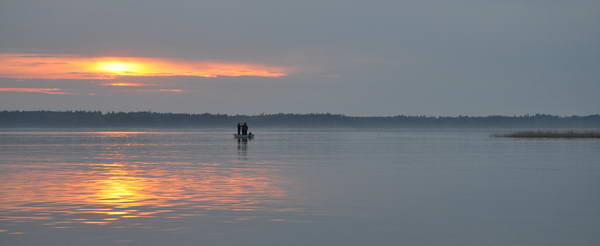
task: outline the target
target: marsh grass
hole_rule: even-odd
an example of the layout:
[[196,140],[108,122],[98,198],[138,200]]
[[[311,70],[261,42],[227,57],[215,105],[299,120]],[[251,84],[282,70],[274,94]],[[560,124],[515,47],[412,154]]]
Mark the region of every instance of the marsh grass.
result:
[[496,137],[525,138],[600,138],[600,131],[583,131],[579,132],[575,131],[522,131],[518,132],[504,134],[499,134],[493,135]]

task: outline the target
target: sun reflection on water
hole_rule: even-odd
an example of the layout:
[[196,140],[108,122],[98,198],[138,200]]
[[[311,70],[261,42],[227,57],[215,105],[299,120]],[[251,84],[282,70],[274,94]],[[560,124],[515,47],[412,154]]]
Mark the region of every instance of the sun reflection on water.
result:
[[[256,211],[268,208],[266,204],[276,202],[287,195],[281,187],[278,175],[271,169],[245,168],[226,166],[222,163],[200,163],[179,161],[167,162],[157,162],[141,161],[141,157],[129,154],[115,149],[88,157],[89,163],[74,163],[30,164],[22,166],[12,165],[13,170],[0,173],[0,177],[3,181],[0,185],[0,221],[5,224],[37,221],[51,227],[64,228],[77,224],[128,226],[127,221],[132,219],[149,218],[174,219],[205,214],[211,211]],[[113,136],[121,136],[134,133],[107,132],[102,134]]]

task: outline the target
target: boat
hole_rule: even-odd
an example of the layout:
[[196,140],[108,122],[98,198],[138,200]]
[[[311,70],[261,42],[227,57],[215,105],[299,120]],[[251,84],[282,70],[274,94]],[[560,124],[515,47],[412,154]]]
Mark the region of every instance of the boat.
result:
[[233,134],[235,139],[252,139],[254,138],[254,134],[243,135],[239,134]]

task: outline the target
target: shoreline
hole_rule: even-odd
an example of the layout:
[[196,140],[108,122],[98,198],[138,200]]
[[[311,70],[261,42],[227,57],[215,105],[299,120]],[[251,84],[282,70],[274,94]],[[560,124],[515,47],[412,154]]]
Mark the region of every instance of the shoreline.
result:
[[494,135],[495,137],[516,138],[550,138],[573,139],[600,139],[600,131],[521,131],[517,132],[503,134],[498,134]]

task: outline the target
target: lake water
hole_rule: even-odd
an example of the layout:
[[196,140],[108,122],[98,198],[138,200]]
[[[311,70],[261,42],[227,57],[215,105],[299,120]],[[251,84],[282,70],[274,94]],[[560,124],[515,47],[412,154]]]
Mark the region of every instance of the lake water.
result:
[[0,130],[0,245],[335,245],[600,245],[600,140],[553,140],[493,138],[489,135],[507,130],[473,129],[255,129],[256,138],[248,142],[237,142],[228,129],[146,130],[131,131]]

